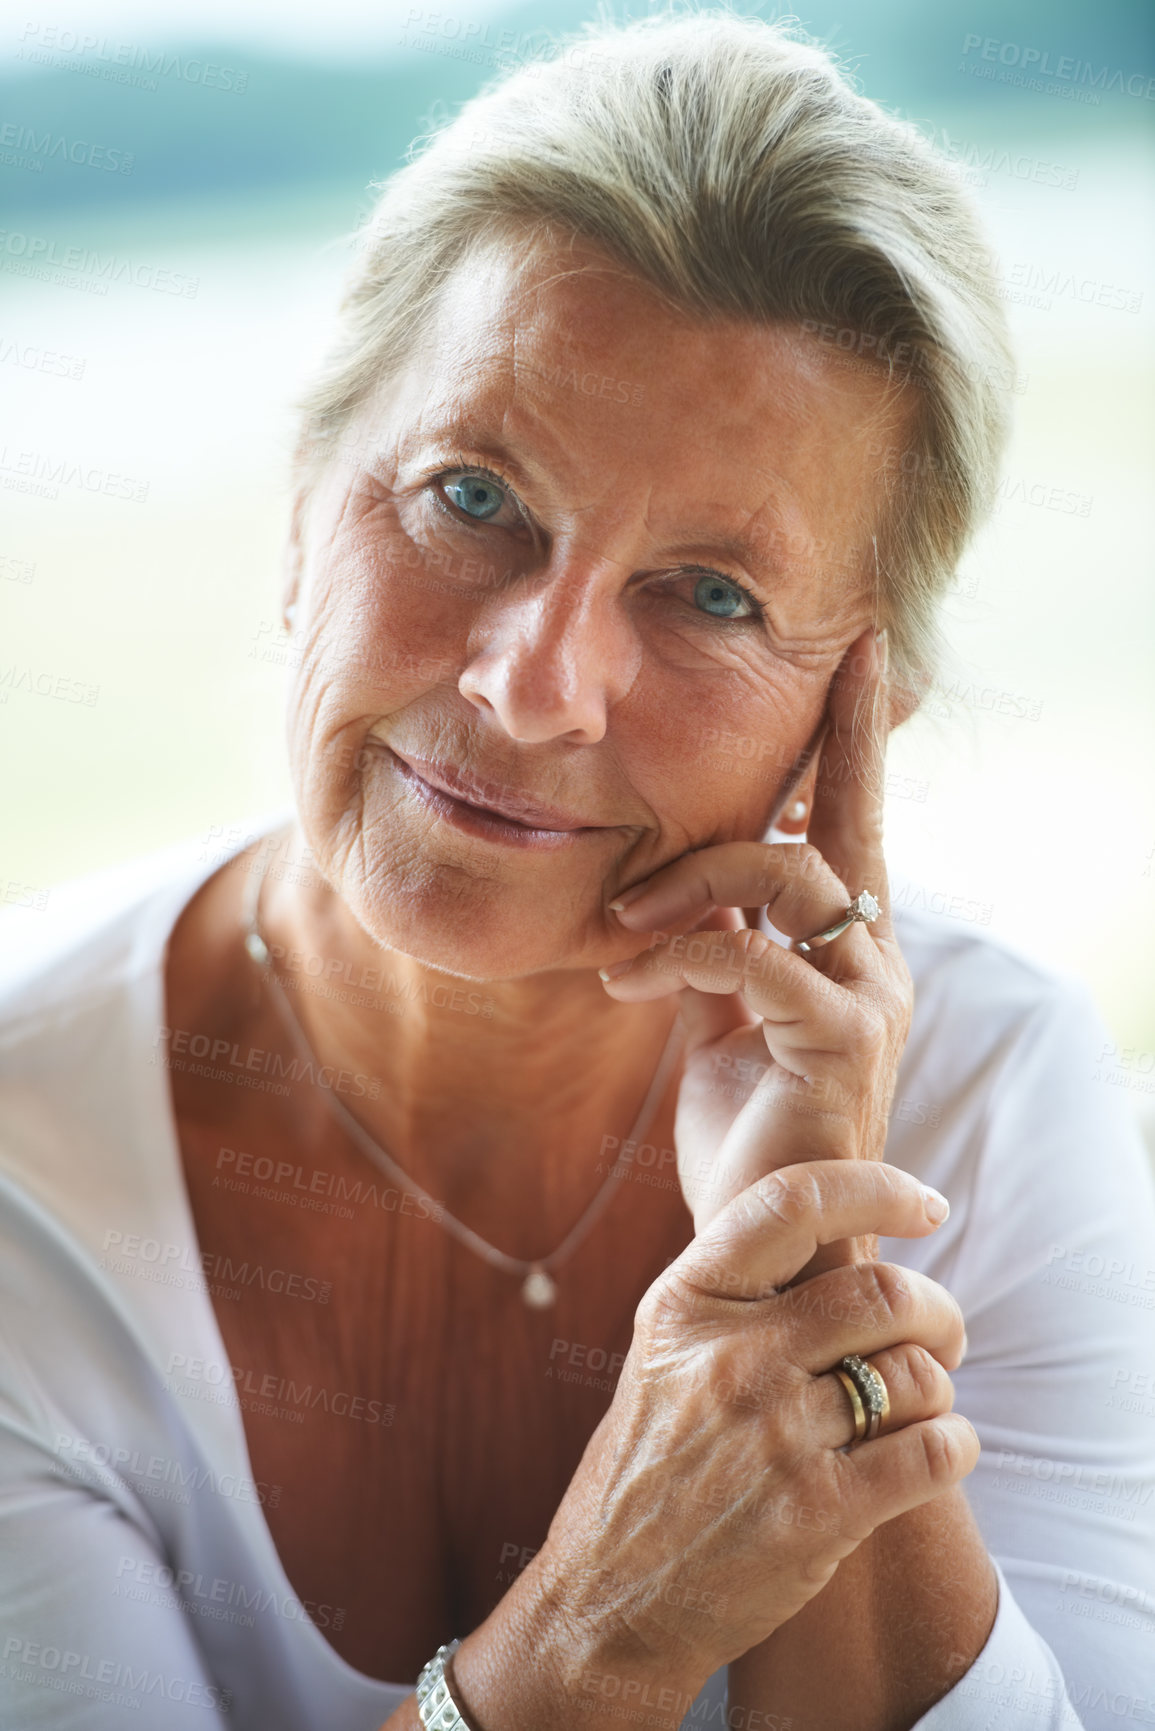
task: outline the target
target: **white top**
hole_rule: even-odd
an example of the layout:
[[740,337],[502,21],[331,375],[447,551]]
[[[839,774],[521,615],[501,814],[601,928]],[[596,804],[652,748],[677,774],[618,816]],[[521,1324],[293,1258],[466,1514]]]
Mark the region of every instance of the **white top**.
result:
[[[350,1667],[326,1639],[331,1607],[301,1605],[280,1564],[252,1475],[238,1398],[199,1263],[164,1065],[158,1062],[166,939],[195,889],[226,858],[285,818],[280,811],[215,851],[198,839],[50,891],[49,905],[0,919],[0,1603],[0,1721],[24,1731],[230,1726],[243,1731],[376,1731],[416,1681],[379,1682]],[[1018,955],[962,918],[928,912],[916,887],[895,878],[898,932],[918,993],[897,1091],[886,1158],[941,1189],[953,1203],[949,1222],[925,1240],[881,1240],[882,1258],[927,1272],[954,1293],[966,1316],[970,1354],[955,1375],[956,1407],[976,1424],[984,1452],[965,1489],[998,1568],[999,1614],[985,1650],[953,1690],[918,1722],[922,1731],[1048,1730],[1155,1722],[1155,1349],[1155,1199],[1143,1146],[1123,1101],[1097,1078],[1110,1037],[1085,988]],[[686,1726],[724,1728],[725,1667],[708,1684]]]

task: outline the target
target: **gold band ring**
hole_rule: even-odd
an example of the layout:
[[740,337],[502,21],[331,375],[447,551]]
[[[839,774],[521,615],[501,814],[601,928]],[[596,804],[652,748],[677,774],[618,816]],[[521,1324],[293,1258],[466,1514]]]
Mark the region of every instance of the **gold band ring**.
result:
[[867,1431],[867,1416],[857,1386],[848,1373],[839,1367],[835,1367],[834,1373],[845,1387],[853,1408],[855,1427],[852,1442],[862,1441]]

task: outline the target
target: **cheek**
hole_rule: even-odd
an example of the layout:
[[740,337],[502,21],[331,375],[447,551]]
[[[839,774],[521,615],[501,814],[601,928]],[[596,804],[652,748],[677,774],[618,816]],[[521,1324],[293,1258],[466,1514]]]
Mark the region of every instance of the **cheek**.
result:
[[456,633],[462,630],[463,614],[439,585],[437,567],[402,534],[375,534],[331,546],[312,599],[316,624],[305,646],[288,695],[287,726],[292,775],[300,811],[325,828],[333,829],[361,804],[366,778],[380,769],[366,743],[371,726],[429,698],[431,691],[455,689],[461,666]]
[[330,548],[314,596],[315,617],[322,622],[303,655],[292,702],[309,716],[311,733],[343,727],[361,716],[368,726],[375,718],[392,713],[429,687],[455,683],[463,667],[470,612],[463,604],[463,576],[446,550],[419,546],[394,522],[380,521],[382,515]]
[[[772,808],[788,778],[797,772],[824,710],[829,675],[797,668],[760,650],[749,651],[744,662],[732,651],[732,665],[715,677],[696,679],[690,702],[670,671],[653,668],[627,702],[637,706],[629,737],[639,756],[633,782],[675,829],[697,839],[691,846],[730,839],[757,839],[764,833]],[[671,726],[671,715],[682,718],[677,726]]]

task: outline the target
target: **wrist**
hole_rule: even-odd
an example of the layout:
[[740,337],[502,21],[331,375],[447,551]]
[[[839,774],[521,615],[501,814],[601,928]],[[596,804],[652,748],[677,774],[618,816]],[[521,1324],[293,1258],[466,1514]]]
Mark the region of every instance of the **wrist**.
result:
[[661,1657],[644,1652],[629,1637],[611,1632],[600,1619],[596,1622],[577,1617],[537,1565],[540,1553],[484,1622],[461,1642],[450,1663],[455,1698],[467,1721],[479,1731],[539,1731],[545,1724],[558,1731],[588,1731],[594,1720],[636,1723],[641,1712],[650,1731],[677,1731],[706,1678],[681,1674]]

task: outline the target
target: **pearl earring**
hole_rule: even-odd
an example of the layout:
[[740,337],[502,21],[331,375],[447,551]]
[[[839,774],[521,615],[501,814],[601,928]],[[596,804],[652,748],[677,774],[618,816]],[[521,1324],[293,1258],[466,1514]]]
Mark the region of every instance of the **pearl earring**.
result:
[[805,819],[808,813],[807,802],[801,798],[797,798],[788,807],[785,814],[790,821],[800,823]]
[[290,633],[295,627],[295,623],[297,611],[296,603],[290,603],[285,610],[285,617]]

